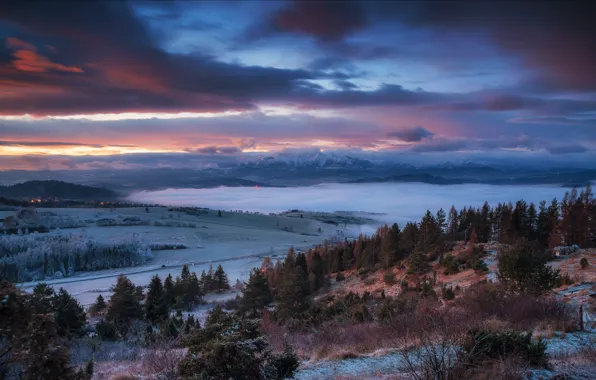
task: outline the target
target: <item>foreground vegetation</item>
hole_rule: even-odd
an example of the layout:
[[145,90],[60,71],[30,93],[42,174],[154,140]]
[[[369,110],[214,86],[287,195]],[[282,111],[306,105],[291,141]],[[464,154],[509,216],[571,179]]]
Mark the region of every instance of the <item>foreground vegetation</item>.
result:
[[[397,225],[381,227],[375,234],[333,245],[325,244],[303,253],[290,249],[282,262],[266,258],[261,267],[253,269],[239,296],[213,308],[204,321],[193,312],[204,303],[205,293],[229,291],[229,282],[222,266],[197,275],[185,266],[179,276],[162,279],[155,275],[146,291],[121,275],[109,301],[100,296],[87,314],[63,289],[58,292],[40,283],[30,295],[21,293],[10,283],[3,283],[0,292],[1,338],[0,373],[28,378],[88,378],[105,350],[114,350],[114,344],[131,345],[145,353],[130,360],[143,363],[138,377],[178,379],[279,379],[294,376],[302,360],[345,359],[381,350],[394,353],[399,359],[394,375],[413,379],[523,379],[530,369],[552,369],[553,364],[542,335],[575,333],[580,327],[576,312],[552,295],[552,289],[569,280],[548,265],[554,245],[580,243],[583,247],[594,246],[595,203],[589,188],[579,194],[569,193],[561,203],[541,204],[538,209],[523,202],[491,208],[452,210],[447,217],[441,210],[434,215],[428,212],[419,223],[408,223],[402,230]],[[437,269],[447,276],[466,270],[486,275],[488,254],[482,244],[493,240],[501,243],[496,262],[498,283],[482,280],[467,287],[443,287],[437,277]],[[396,295],[329,291],[348,281],[367,282],[372,272],[380,272],[387,288],[400,287]],[[591,365],[596,365],[595,344],[590,339],[579,351]],[[69,360],[68,347],[77,347],[89,356]],[[451,248],[462,239],[466,248],[455,256]],[[40,375],[39,364],[51,359],[48,372]],[[46,354],[53,347],[61,347],[54,356]],[[20,312],[27,317],[17,321]],[[396,271],[405,275],[397,280]],[[93,347],[89,352],[79,347]]]

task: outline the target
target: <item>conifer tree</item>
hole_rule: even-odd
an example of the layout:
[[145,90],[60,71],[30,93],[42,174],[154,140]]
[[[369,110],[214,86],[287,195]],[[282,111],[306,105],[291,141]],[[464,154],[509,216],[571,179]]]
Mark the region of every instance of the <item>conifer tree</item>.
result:
[[230,289],[228,277],[223,268],[221,265],[219,265],[214,273],[213,278],[214,287],[215,287],[217,291],[224,291]]
[[133,320],[142,317],[142,308],[136,296],[136,289],[133,283],[128,278],[123,275],[120,275],[113,290],[113,294],[110,301],[106,316],[106,320],[114,324],[122,335],[126,335]]
[[52,298],[52,308],[54,311],[54,318],[55,320],[57,333],[62,337],[70,338],[82,336],[84,333],[84,327],[87,323],[86,316],[84,309],[75,298],[70,295],[65,289],[60,288],[59,292]]
[[525,291],[541,294],[555,287],[560,277],[560,269],[554,269],[547,264],[547,257],[541,253],[524,244],[523,246],[518,246],[500,251],[498,255],[498,272],[497,274],[499,281],[511,290],[524,292]]
[[175,285],[172,278],[171,274],[168,274],[168,275],[164,281],[164,285],[163,287],[164,291],[164,295],[166,303],[169,307],[173,306],[175,302],[176,298],[176,292]]
[[103,296],[100,293],[97,298],[95,303],[91,306],[90,311],[92,315],[96,314],[106,309],[107,305]]
[[456,234],[458,230],[458,215],[457,210],[456,210],[454,205],[452,205],[449,212],[447,228],[446,234],[452,238],[455,238]]
[[78,377],[76,372],[69,365],[70,357],[70,353],[67,347],[60,342],[56,324],[55,324],[52,316],[48,314],[37,314],[31,319],[28,330],[30,332],[24,338],[23,345],[28,348],[17,353],[17,357],[23,366],[23,370],[22,379],[30,380],[37,379],[58,380],[67,378],[74,379]]
[[203,303],[203,291],[200,284],[199,280],[195,272],[192,272],[189,279],[186,287],[186,291],[183,297],[184,305],[188,310],[192,310],[192,308],[202,303]]
[[284,268],[283,274],[280,283],[279,293],[277,299],[277,311],[279,316],[282,320],[296,317],[307,310],[309,306],[308,298],[309,294],[309,287],[307,279],[303,269],[299,266]]
[[188,265],[189,264],[184,264],[181,273],[181,281],[188,281],[190,278],[190,271]]
[[436,215],[436,219],[438,228],[440,229],[440,233],[443,233],[447,225],[446,222],[446,215],[445,211],[441,208],[437,211]]
[[408,273],[417,274],[423,274],[427,272],[430,268],[427,256],[418,246],[414,251],[409,257],[408,262]]
[[309,271],[309,278],[308,276],[310,291],[315,292],[323,287],[325,282],[325,276],[323,259],[319,253],[315,252],[313,256]]
[[166,302],[165,293],[161,280],[158,275],[152,277],[147,294],[147,297],[144,306],[146,319],[154,325],[161,323],[169,316],[169,308]]
[[245,286],[241,303],[240,311],[244,314],[254,315],[263,310],[268,304],[272,302],[273,297],[266,278],[263,272],[254,267],[251,271],[249,279]]
[[385,268],[388,268],[395,264],[399,259],[400,241],[400,231],[398,225],[394,223],[387,231],[384,236],[382,241],[381,248],[381,255],[382,263]]

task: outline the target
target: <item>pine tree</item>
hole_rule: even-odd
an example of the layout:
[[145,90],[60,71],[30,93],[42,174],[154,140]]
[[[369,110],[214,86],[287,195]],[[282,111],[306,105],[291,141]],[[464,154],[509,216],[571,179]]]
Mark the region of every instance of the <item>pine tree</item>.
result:
[[296,255],[296,261],[295,265],[300,268],[303,271],[304,275],[308,275],[308,265],[306,260],[306,256],[302,253],[300,253]]
[[128,278],[123,275],[120,275],[113,290],[113,294],[110,301],[106,316],[106,320],[114,324],[122,335],[126,335],[133,320],[142,316],[142,308],[136,296],[136,289],[133,283]]
[[325,278],[324,265],[321,255],[316,251],[312,257],[312,261],[310,266],[309,275],[309,281],[310,291],[314,292],[322,288],[325,282]]
[[97,298],[95,303],[93,306],[93,308],[95,312],[99,312],[105,310],[107,307],[104,297],[100,294]]
[[31,319],[28,330],[30,332],[26,336],[22,344],[26,349],[16,353],[16,357],[23,366],[23,372],[21,378],[25,380],[43,379],[48,380],[77,379],[77,373],[68,365],[70,360],[70,352],[66,346],[60,343],[56,325],[51,315],[47,314],[37,314]]
[[414,251],[409,257],[408,262],[408,273],[417,274],[423,274],[427,272],[430,268],[428,261],[427,255],[418,246]]
[[65,289],[60,288],[59,292],[52,298],[52,307],[58,335],[68,338],[83,336],[84,332],[84,327],[87,323],[86,316],[84,309],[75,298],[73,298]]
[[55,295],[55,292],[53,288],[45,283],[39,283],[34,287],[31,295],[29,298],[29,306],[33,309],[35,313],[42,314],[47,314],[53,311],[52,305],[52,301]]
[[449,212],[447,229],[446,234],[450,237],[454,239],[458,230],[458,215],[457,211],[453,205],[452,205]]
[[419,230],[417,224],[412,222],[408,222],[404,228],[402,234],[402,243],[405,251],[408,255],[413,251],[417,244],[418,240]]
[[212,265],[210,264],[208,272],[203,276],[202,272],[201,279],[201,283],[203,287],[205,293],[207,293],[211,292],[215,290],[214,283],[214,273]]
[[500,251],[498,257],[498,270],[497,275],[500,282],[513,291],[529,292],[541,294],[555,287],[560,277],[560,269],[554,269],[547,264],[547,257],[527,246],[518,246]]
[[158,275],[152,277],[149,287],[146,300],[144,305],[145,313],[145,318],[152,324],[156,325],[164,321],[169,316],[169,309],[166,301],[164,289],[161,280]]
[[265,308],[270,303],[274,300],[266,278],[261,270],[254,268],[251,271],[249,279],[245,286],[241,303],[240,311],[244,314],[250,313],[249,314],[254,315]]
[[227,275],[223,269],[224,268],[220,265],[219,264],[213,276],[213,280],[215,289],[218,291],[224,291],[230,289],[229,282]]
[[393,224],[390,229],[388,229],[383,238],[381,246],[381,256],[383,265],[388,268],[395,264],[399,260],[400,240],[400,232],[399,228],[397,224]]
[[175,302],[176,298],[176,292],[175,285],[172,278],[171,274],[168,274],[168,275],[164,281],[164,285],[163,287],[164,291],[164,295],[166,303],[169,307],[173,306]]
[[198,278],[195,272],[192,272],[189,279],[186,287],[186,291],[183,297],[184,302],[184,306],[190,311],[190,310],[203,302],[203,291]]
[[443,233],[447,225],[446,222],[446,215],[445,211],[441,208],[437,211],[436,215],[436,219],[438,227],[439,228],[441,233]]
[[277,304],[277,312],[281,320],[297,317],[308,309],[309,307],[308,295],[309,297],[309,287],[307,279],[303,270],[299,265],[292,268],[284,268],[284,271],[280,286]]
[[188,281],[190,278],[190,273],[189,268],[187,264],[184,264],[181,273],[181,280],[184,281]]

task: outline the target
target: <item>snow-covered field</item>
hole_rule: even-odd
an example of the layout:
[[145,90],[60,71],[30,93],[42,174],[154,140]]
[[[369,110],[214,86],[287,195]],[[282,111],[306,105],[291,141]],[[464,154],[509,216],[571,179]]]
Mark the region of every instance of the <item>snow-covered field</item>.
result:
[[[276,216],[224,211],[223,216],[218,218],[216,209],[205,214],[191,215],[183,212],[169,211],[167,207],[152,207],[147,213],[144,208],[106,209],[40,209],[39,212],[51,212],[59,217],[70,218],[85,226],[52,231],[48,234],[69,235],[106,243],[135,239],[150,244],[184,244],[188,249],[153,251],[153,259],[143,266],[78,273],[73,276],[46,281],[56,288],[62,287],[75,296],[85,305],[92,304],[99,294],[109,296],[111,287],[120,273],[126,274],[136,285],[146,286],[153,275],[158,274],[163,280],[170,272],[174,277],[180,273],[182,265],[189,264],[191,269],[199,274],[203,270],[207,270],[210,264],[223,266],[233,285],[237,279],[246,280],[251,268],[260,264],[264,256],[284,257],[291,245],[297,249],[304,249],[319,244],[337,232],[338,227],[309,218],[309,214],[305,213],[303,218],[296,216]],[[136,217],[146,225],[97,227],[97,221],[109,219],[119,222]],[[31,289],[37,282],[19,284],[23,289]],[[353,232],[358,233],[358,226],[352,226]],[[1,218],[12,212],[2,212]],[[191,224],[192,227],[177,227]]]

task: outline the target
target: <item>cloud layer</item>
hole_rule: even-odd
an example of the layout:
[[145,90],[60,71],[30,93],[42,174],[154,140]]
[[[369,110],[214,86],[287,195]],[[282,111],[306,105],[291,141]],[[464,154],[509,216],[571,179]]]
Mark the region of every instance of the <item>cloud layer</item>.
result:
[[67,2],[1,3],[0,11],[0,75],[0,156],[53,156],[175,152],[213,156],[240,154],[245,151],[312,147],[385,151],[444,152],[534,150],[556,155],[575,155],[596,150],[596,49],[596,29],[589,2],[522,3],[504,2],[448,3],[287,1],[283,2],[241,2],[236,8],[209,2]]

